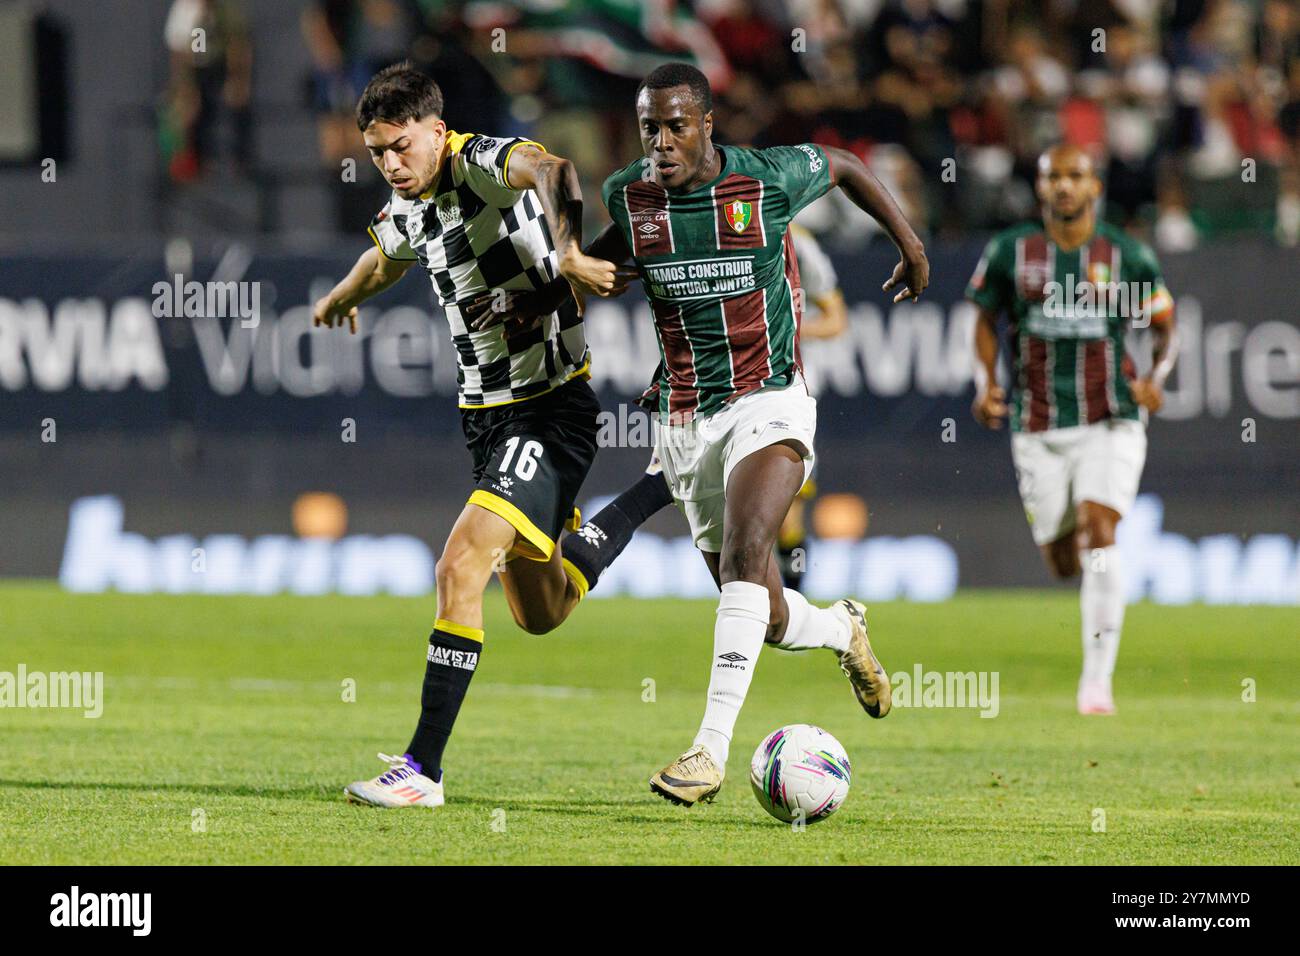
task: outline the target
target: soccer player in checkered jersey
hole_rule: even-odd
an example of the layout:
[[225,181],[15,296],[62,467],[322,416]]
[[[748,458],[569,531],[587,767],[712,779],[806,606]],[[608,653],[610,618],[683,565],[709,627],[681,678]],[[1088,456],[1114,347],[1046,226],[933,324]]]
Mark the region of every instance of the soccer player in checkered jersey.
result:
[[657,383],[656,449],[669,487],[721,592],[714,629],[709,688],[703,721],[691,747],[650,778],[651,791],[682,805],[712,799],[722,785],[733,730],[763,644],[794,650],[831,648],[862,706],[873,718],[887,715],[891,702],[888,678],[868,643],[864,607],[849,599],[829,608],[814,607],[796,591],[784,589],[774,554],[778,528],[812,469],[816,406],[801,376],[797,345],[802,295],[787,225],[799,210],[836,186],[882,223],[903,256],[884,288],[901,287],[895,301],[918,296],[928,283],[929,267],[921,243],[891,198],[854,154],[817,144],[755,149],[714,144],[711,90],[702,72],[683,64],[667,64],[648,75],[637,90],[636,111],[644,156],[607,178],[602,193],[613,222],[592,245],[611,261],[635,260],[650,303],[663,359]]
[[[497,571],[516,622],[530,633],[545,633],[561,623],[595,582],[596,573],[580,573],[562,556],[561,530],[576,527],[575,500],[596,452],[598,402],[587,381],[590,360],[580,320],[584,294],[619,294],[635,272],[581,252],[581,192],[573,165],[528,140],[451,132],[442,121],[442,95],[434,81],[403,63],[377,73],[359,99],[356,120],[375,164],[393,189],[391,200],[369,225],[374,244],[335,288],[314,305],[315,324],[356,330],[357,306],[397,282],[417,262],[429,276],[449,324],[458,359],[459,402],[476,485],[447,540],[436,567],[437,619],[429,640],[419,722],[404,755],[381,757],[390,767],[374,779],[347,786],[348,799],[383,807],[440,806],[444,801],[441,759],[483,647],[482,592]],[[647,475],[620,498],[624,509],[611,511],[604,552],[611,561],[639,522],[669,501],[660,476]]]
[[[1176,358],[1174,306],[1153,253],[1145,245],[1096,218],[1101,185],[1088,154],[1072,146],[1057,146],[1039,156],[1036,189],[1042,205],[1042,221],[1012,227],[991,239],[966,291],[978,308],[975,338],[977,393],[973,408],[977,421],[996,430],[1009,417],[1019,490],[1031,530],[1051,572],[1065,579],[1081,574],[1083,668],[1076,698],[1081,714],[1114,714],[1112,680],[1125,608],[1125,583],[1115,542],[1116,526],[1135,500],[1146,456],[1146,418],[1162,406],[1164,385]],[[1124,346],[1127,329],[1149,324],[1154,336],[1152,371],[1140,379]],[[1011,406],[996,376],[998,350],[997,319],[1004,310],[1010,319]]]

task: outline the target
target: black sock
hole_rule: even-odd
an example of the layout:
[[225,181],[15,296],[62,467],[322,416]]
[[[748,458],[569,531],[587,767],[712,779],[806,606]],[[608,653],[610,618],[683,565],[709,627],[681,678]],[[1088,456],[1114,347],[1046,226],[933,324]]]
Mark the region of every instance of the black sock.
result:
[[673,501],[664,474],[643,474],[640,479],[589,520],[574,534],[567,536],[562,543],[562,555],[584,578],[587,589],[594,588],[600,576],[628,544],[635,530],[653,515]]
[[421,715],[415,732],[407,751],[408,759],[419,765],[418,770],[435,781],[441,779],[441,764],[443,753],[482,651],[482,631],[439,619],[429,639],[429,648],[421,698]]
[[800,592],[807,563],[806,539],[802,538],[778,544],[778,563],[784,587]]

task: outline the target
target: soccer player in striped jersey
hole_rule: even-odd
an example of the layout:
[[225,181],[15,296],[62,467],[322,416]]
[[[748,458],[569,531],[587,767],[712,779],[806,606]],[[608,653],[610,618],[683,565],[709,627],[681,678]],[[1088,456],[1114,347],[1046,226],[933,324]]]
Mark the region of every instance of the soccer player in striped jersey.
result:
[[[442,94],[433,80],[401,63],[377,73],[359,99],[356,120],[375,164],[393,188],[392,198],[369,226],[375,246],[363,254],[348,276],[314,306],[315,324],[356,330],[357,306],[397,282],[417,261],[428,275],[449,324],[458,362],[459,403],[476,484],[436,563],[437,618],[428,644],[419,722],[404,755],[383,758],[390,768],[372,780],[353,783],[344,790],[350,800],[386,807],[443,805],[442,756],[483,647],[482,592],[497,572],[516,622],[531,633],[544,633],[561,624],[585,594],[595,575],[579,573],[565,561],[559,541],[562,529],[577,527],[575,500],[596,452],[598,401],[586,380],[590,361],[581,320],[583,294],[617,295],[635,273],[581,252],[582,197],[573,165],[529,140],[457,133],[444,126]],[[648,476],[622,497],[652,512],[668,500],[658,476]],[[606,554],[617,554],[635,525],[618,513],[604,544]],[[490,321],[493,311],[511,312],[506,321]]]
[[885,717],[891,702],[887,676],[870,648],[862,604],[847,599],[830,608],[813,607],[796,591],[784,589],[773,551],[779,526],[812,468],[816,408],[799,371],[798,336],[802,297],[787,225],[800,209],[836,186],[883,224],[903,256],[884,288],[902,287],[894,300],[917,297],[928,284],[928,264],[921,243],[891,198],[856,156],[844,150],[812,144],[756,149],[714,144],[711,92],[704,74],[684,64],[667,64],[648,75],[637,90],[636,111],[644,156],[607,178],[602,193],[612,221],[591,250],[615,262],[634,259],[651,305],[663,361],[657,383],[656,449],[673,496],[686,517],[694,540],[721,590],[715,626],[710,682],[704,717],[692,746],[651,778],[651,790],[680,805],[713,799],[723,781],[733,729],[764,642],[787,649],[832,648],[862,707],[873,717]]
[[[972,411],[981,423],[995,430],[1009,416],[1019,489],[1031,530],[1050,570],[1061,579],[1081,574],[1083,668],[1077,695],[1077,709],[1084,714],[1114,714],[1112,680],[1125,608],[1125,586],[1115,541],[1116,526],[1135,500],[1146,455],[1146,418],[1162,406],[1164,385],[1176,358],[1174,306],[1153,253],[1142,243],[1096,218],[1101,185],[1088,154],[1073,146],[1058,146],[1039,156],[1036,189],[1042,205],[1042,221],[1013,227],[990,240],[966,291],[978,309],[975,338],[977,394]],[[1153,334],[1153,369],[1140,379],[1124,344],[1128,328],[1149,325]],[[1011,403],[997,382],[998,317],[1005,310],[1010,320]]]

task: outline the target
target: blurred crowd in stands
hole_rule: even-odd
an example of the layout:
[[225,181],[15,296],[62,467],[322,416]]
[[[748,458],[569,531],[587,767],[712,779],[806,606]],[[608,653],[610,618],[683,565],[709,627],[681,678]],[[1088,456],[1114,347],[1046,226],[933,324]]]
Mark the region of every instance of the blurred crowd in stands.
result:
[[[640,154],[632,100],[639,77],[666,60],[692,61],[710,77],[715,91],[715,137],[719,142],[764,145],[813,141],[844,146],[861,154],[917,223],[932,234],[960,236],[1037,215],[1032,186],[1035,158],[1044,147],[1064,139],[1092,152],[1106,183],[1105,214],[1170,250],[1190,248],[1209,237],[1253,232],[1292,247],[1300,242],[1300,0],[638,0],[307,0],[299,26],[312,65],[300,101],[316,115],[321,167],[334,175],[346,157],[369,163],[351,116],[358,94],[375,69],[408,58],[438,79],[446,98],[446,120],[453,130],[529,135],[578,163],[596,223],[603,176]],[[238,129],[251,129],[247,90],[253,52],[269,57],[285,39],[252,36],[236,0],[174,0],[167,36],[173,60],[169,101],[182,105],[172,178],[201,175],[212,117],[229,110]],[[833,243],[859,241],[874,225],[834,194],[810,208],[801,221]],[[194,23],[211,23],[219,42],[197,55],[183,42]],[[340,191],[339,227],[355,230],[358,211]],[[248,151],[246,138],[234,137],[235,149]]]

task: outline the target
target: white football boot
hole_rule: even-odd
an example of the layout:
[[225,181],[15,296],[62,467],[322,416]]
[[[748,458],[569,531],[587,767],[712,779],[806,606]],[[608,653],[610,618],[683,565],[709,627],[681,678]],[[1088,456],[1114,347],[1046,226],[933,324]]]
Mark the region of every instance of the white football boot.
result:
[[1080,680],[1076,701],[1078,712],[1083,715],[1114,715],[1116,711],[1110,681],[1102,679]]
[[354,782],[345,788],[345,794],[349,802],[361,803],[384,808],[396,808],[414,806],[436,808],[444,805],[444,790],[442,781],[435,781],[414,769],[403,756],[392,756],[381,753],[377,756],[389,765],[389,770],[370,780]]

